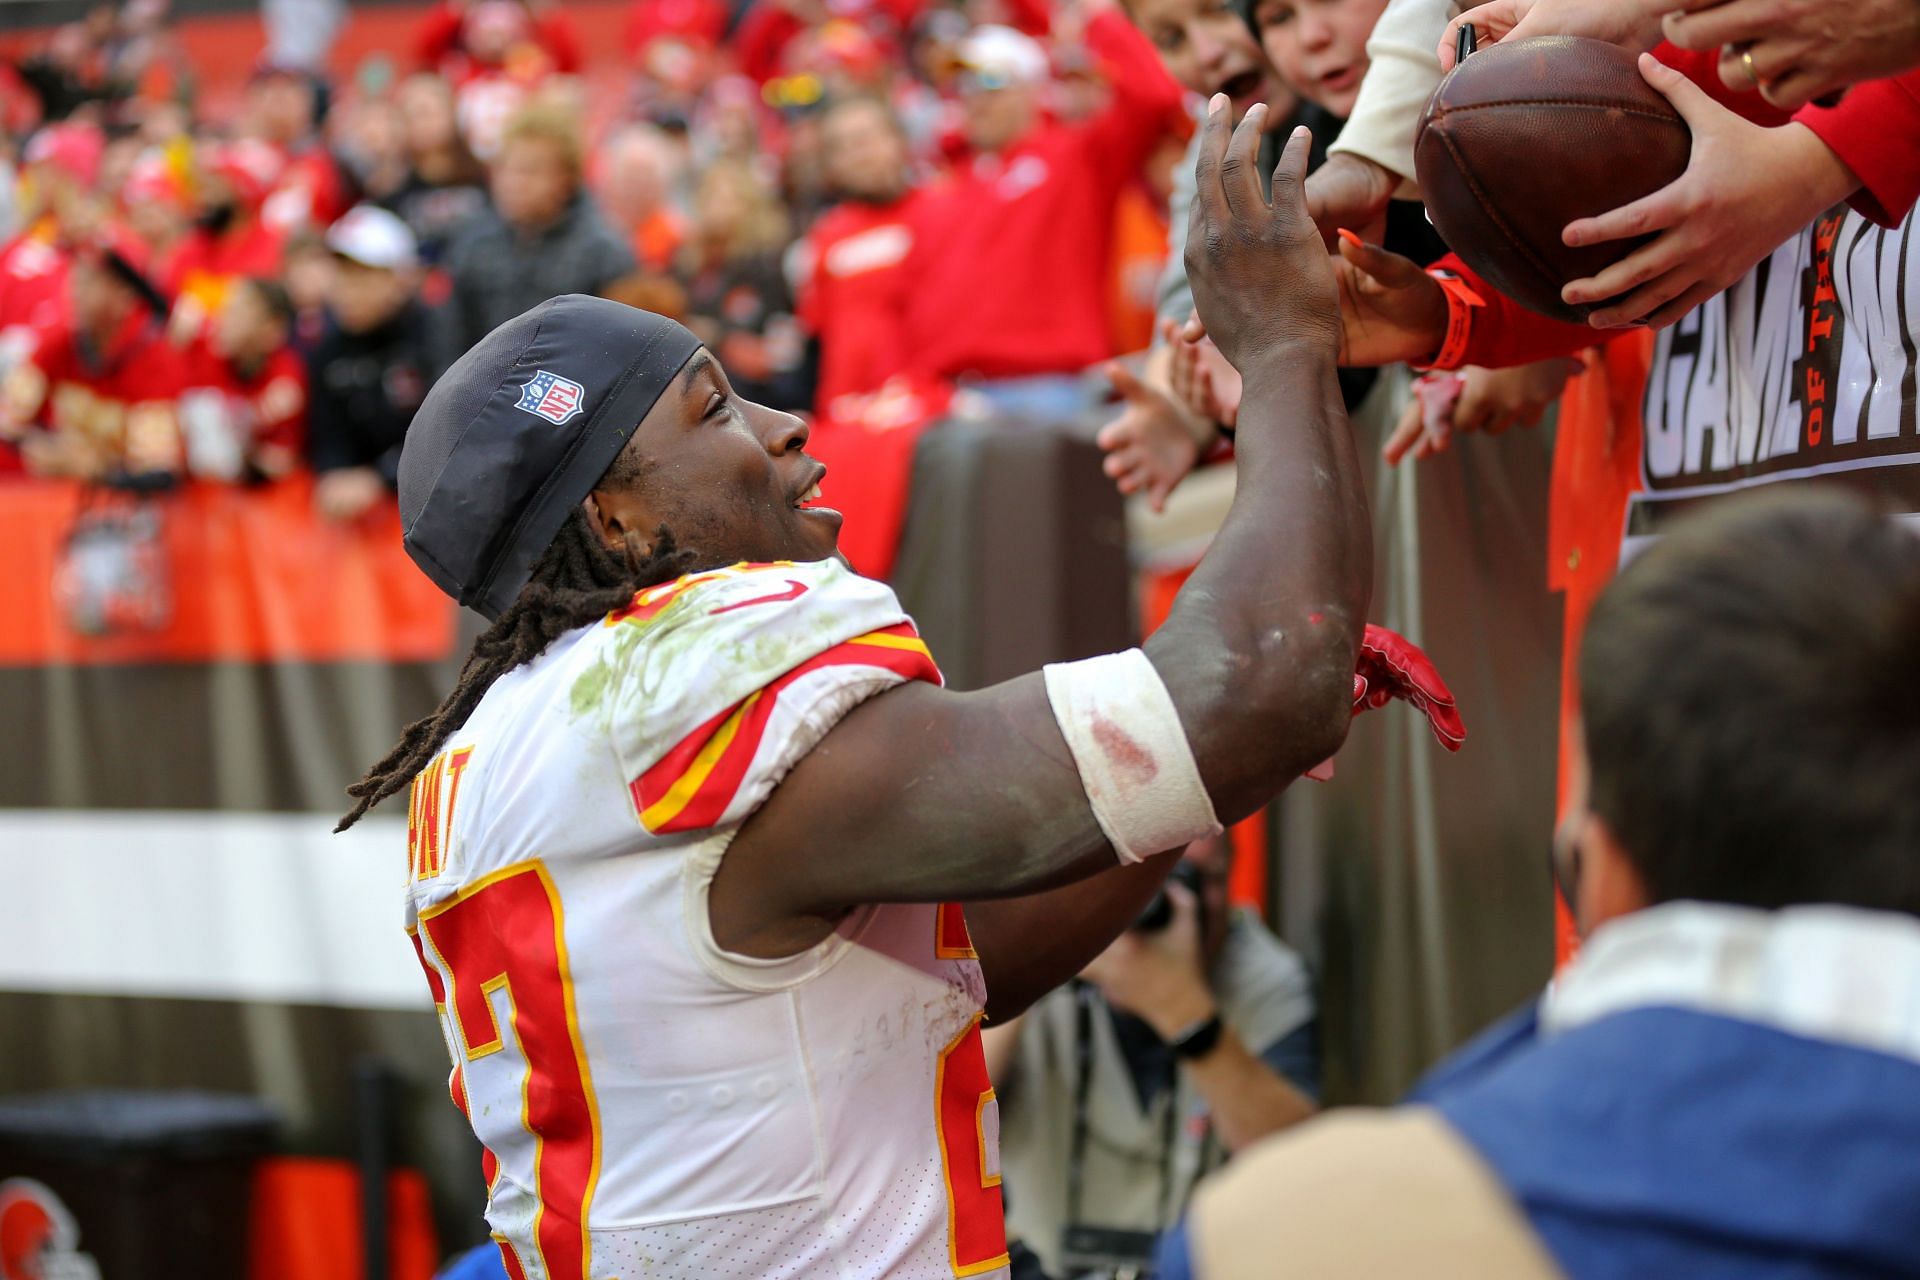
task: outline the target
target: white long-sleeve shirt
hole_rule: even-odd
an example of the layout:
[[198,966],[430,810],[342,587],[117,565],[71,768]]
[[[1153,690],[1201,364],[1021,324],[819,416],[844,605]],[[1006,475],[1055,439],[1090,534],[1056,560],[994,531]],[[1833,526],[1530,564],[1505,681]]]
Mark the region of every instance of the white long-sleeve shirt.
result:
[[1452,0],[1390,0],[1367,43],[1369,64],[1353,111],[1329,154],[1350,153],[1378,164],[1403,178],[1394,195],[1405,200],[1422,198],[1414,174],[1414,147],[1425,106],[1442,77],[1435,50],[1447,24],[1461,7]]

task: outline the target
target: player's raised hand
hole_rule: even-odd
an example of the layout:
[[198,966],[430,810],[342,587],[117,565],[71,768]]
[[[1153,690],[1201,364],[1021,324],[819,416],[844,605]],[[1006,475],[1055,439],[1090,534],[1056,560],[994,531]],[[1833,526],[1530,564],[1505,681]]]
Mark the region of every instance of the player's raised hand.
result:
[[1338,295],[1332,267],[1304,201],[1303,188],[1310,133],[1300,127],[1289,138],[1273,175],[1271,203],[1262,190],[1257,155],[1267,108],[1263,103],[1250,109],[1237,128],[1230,128],[1228,99],[1221,93],[1212,100],[1201,144],[1186,255],[1198,318],[1221,352],[1234,367],[1251,377],[1256,364],[1271,358],[1297,358],[1300,352],[1335,353],[1339,335]]

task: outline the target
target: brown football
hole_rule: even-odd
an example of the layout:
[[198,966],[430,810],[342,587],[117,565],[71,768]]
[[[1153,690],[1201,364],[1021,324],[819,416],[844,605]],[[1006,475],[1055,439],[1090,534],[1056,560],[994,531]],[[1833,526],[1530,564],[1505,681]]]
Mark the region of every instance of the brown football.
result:
[[1583,323],[1592,307],[1565,305],[1560,296],[1566,282],[1594,275],[1633,251],[1645,238],[1570,248],[1560,238],[1568,222],[1608,211],[1652,193],[1682,175],[1690,154],[1690,130],[1666,98],[1644,81],[1631,52],[1588,38],[1547,37],[1489,45],[1467,57],[1437,86],[1416,144],[1416,170],[1432,223],[1457,255],[1498,289],[1536,312]]

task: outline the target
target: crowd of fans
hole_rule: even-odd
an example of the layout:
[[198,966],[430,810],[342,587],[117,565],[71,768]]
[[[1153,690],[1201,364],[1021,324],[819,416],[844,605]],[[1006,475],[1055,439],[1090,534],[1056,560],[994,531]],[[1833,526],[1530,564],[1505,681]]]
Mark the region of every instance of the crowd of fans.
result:
[[378,54],[338,81],[262,57],[235,112],[202,112],[161,3],[106,6],[57,33],[2,84],[16,180],[0,260],[1,470],[153,489],[184,479],[257,484],[311,467],[322,514],[350,521],[390,490],[404,427],[433,380],[492,327],[556,293],[600,293],[681,318],[717,352],[742,394],[781,407],[853,415],[887,388],[977,387],[985,405],[1068,415],[1091,403],[1082,371],[1150,334],[1153,284],[1166,253],[1166,194],[1191,118],[1149,44],[1110,6],[982,0],[956,4],[639,0],[629,14],[625,50],[590,56],[561,6],[484,0],[441,4],[421,17],[410,54]]
[[[1863,0],[1855,34],[1802,32],[1813,7],[1760,0],[1497,0],[1474,11],[1485,38],[1572,33],[1663,52],[1647,77],[1681,107],[1697,140],[1687,177],[1641,205],[1574,226],[1591,241],[1651,233],[1624,263],[1567,295],[1603,305],[1594,329],[1519,314],[1446,253],[1418,205],[1412,135],[1459,16],[1440,0],[750,0],[637,0],[622,50],[589,55],[561,6],[503,0],[442,4],[424,17],[408,66],[380,58],[337,83],[263,61],[231,119],[200,114],[159,4],[138,0],[58,32],[0,88],[18,179],[0,262],[0,469],[153,489],[186,480],[263,484],[310,468],[321,515],[348,522],[387,498],[410,417],[438,375],[494,326],[561,292],[599,293],[684,319],[750,400],[854,422],[883,405],[1047,419],[1085,418],[1112,388],[1122,399],[1100,436],[1115,481],[1159,504],[1198,463],[1231,452],[1241,379],[1192,318],[1179,249],[1196,180],[1189,144],[1202,101],[1224,93],[1234,118],[1269,102],[1268,172],[1291,123],[1316,133],[1305,199],[1340,273],[1343,396],[1395,460],[1444,452],[1453,433],[1536,421],[1578,371],[1615,368],[1586,349],[1630,325],[1667,326],[1735,286],[1759,313],[1749,272],[1840,201],[1877,230],[1903,290],[1910,212],[1920,191],[1920,17],[1912,0]],[[1593,743],[1595,800],[1569,799],[1563,890],[1583,928],[1661,930],[1705,902],[1711,943],[1738,958],[1756,912],[1835,902],[1862,915],[1837,930],[1899,947],[1904,999],[1915,985],[1911,877],[1890,853],[1857,886],[1821,880],[1854,847],[1911,838],[1911,697],[1883,675],[1911,655],[1911,619],[1846,614],[1875,591],[1871,574],[1826,597],[1817,562],[1773,582],[1726,548],[1778,535],[1737,521],[1641,569],[1596,617],[1614,659],[1582,674],[1589,705],[1628,723],[1678,682],[1659,661],[1702,635],[1755,667],[1737,691],[1703,667],[1674,724]],[[1267,1230],[1231,1175],[1215,1185],[1213,1271],[1202,1227],[1166,1238],[1203,1174],[1317,1107],[1314,1000],[1299,958],[1225,908],[1216,847],[1200,847],[1156,941],[1133,935],[993,1046],[1008,1092],[1008,1188],[1027,1266],[1070,1272],[1237,1275],[1235,1242]],[[1607,1135],[1557,1129],[1585,1095],[1631,1112],[1638,1069],[1591,1081],[1551,1056],[1555,1028],[1605,1020],[1550,1000],[1427,1093],[1509,1187],[1565,1269],[1589,1274],[1705,1274],[1699,1254],[1765,1252],[1766,1230],[1654,1134],[1626,1160]],[[1765,745],[1774,782],[1709,803],[1659,789],[1645,758],[1740,711],[1753,689],[1784,708],[1740,740]],[[1421,1231],[1372,1228],[1401,1210],[1321,1194],[1327,1238],[1383,1263],[1322,1274],[1415,1274]],[[1800,549],[1866,547],[1912,595],[1912,551],[1855,511],[1812,507]],[[1828,620],[1808,650],[1863,656],[1827,681],[1869,680],[1857,697],[1821,698],[1798,651],[1752,659],[1754,634],[1788,637],[1812,613]],[[1811,765],[1778,730],[1800,714],[1823,727],[1821,759],[1838,762],[1884,733],[1886,775],[1845,772],[1786,796]],[[1908,355],[1899,438],[1912,436],[1912,328],[1903,305],[1859,316],[1859,365]],[[1673,1044],[1654,1026],[1634,1059],[1673,1071],[1714,1054],[1788,1060],[1780,1045]],[[1611,442],[1649,386],[1644,349],[1635,376],[1601,388],[1585,438]],[[1479,1123],[1517,1100],[1559,1154],[1544,1172]],[[1740,816],[1789,802],[1832,832],[1783,852]],[[1844,329],[1830,264],[1805,289],[1807,348]],[[1701,794],[1744,771],[1741,752],[1707,740],[1690,744]],[[1660,879],[1691,856],[1645,830],[1612,830],[1619,814],[1692,837],[1704,871],[1679,889]],[[1884,1088],[1812,1138],[1864,1141],[1893,1091]],[[1693,434],[1756,442],[1758,410],[1731,392],[1727,418]],[[1912,1007],[1867,1045],[1913,1070]],[[1432,1152],[1427,1124],[1401,1117],[1378,1161]],[[1859,1255],[1895,1271],[1920,1254],[1910,1231]],[[1612,1160],[1632,1176],[1598,1190],[1567,1179]],[[1816,955],[1843,988],[1860,967],[1838,944]],[[1479,1173],[1427,1169],[1434,1204]],[[1780,875],[1756,888],[1742,859],[1763,845]],[[1717,1022],[1767,1023],[1764,991]],[[1336,1157],[1372,1139],[1319,1127]],[[1859,1032],[1821,1023],[1812,1041],[1859,1045]],[[1811,416],[1831,382],[1799,368]],[[594,67],[618,62],[617,92],[597,91]],[[1785,1086],[1751,1108],[1798,1111]],[[1617,543],[1624,500],[1595,517]],[[1643,1265],[1579,1267],[1613,1249]],[[1724,1143],[1764,1138],[1714,1119]],[[1719,1086],[1676,1082],[1689,1106]],[[1530,1252],[1524,1266],[1484,1274],[1550,1274]],[[1284,1179],[1297,1155],[1262,1157]],[[1405,364],[1445,369],[1414,385]]]

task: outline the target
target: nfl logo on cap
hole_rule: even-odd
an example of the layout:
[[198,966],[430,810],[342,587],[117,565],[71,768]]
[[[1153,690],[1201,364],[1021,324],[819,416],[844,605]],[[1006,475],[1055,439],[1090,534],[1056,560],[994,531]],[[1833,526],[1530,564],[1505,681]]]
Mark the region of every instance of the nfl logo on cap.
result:
[[577,382],[545,370],[540,370],[523,386],[517,408],[541,417],[557,425],[562,425],[583,412],[584,388]]

